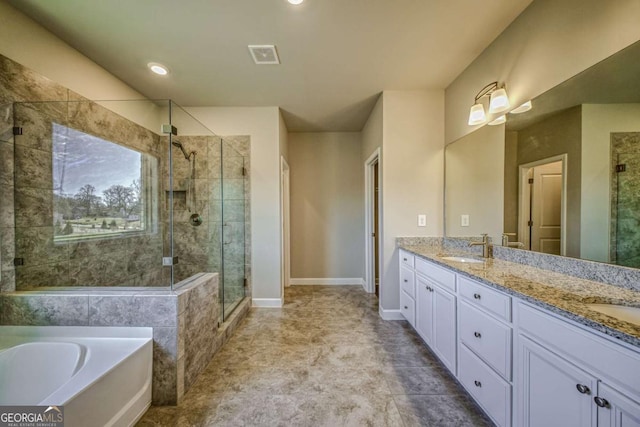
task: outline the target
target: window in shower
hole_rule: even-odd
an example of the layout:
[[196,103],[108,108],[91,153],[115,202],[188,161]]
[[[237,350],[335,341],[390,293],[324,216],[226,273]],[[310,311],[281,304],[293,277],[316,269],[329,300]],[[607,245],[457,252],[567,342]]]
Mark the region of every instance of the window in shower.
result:
[[53,212],[54,240],[58,242],[81,239],[97,239],[135,233],[151,233],[157,230],[157,180],[158,161],[155,157],[124,146],[53,122]]

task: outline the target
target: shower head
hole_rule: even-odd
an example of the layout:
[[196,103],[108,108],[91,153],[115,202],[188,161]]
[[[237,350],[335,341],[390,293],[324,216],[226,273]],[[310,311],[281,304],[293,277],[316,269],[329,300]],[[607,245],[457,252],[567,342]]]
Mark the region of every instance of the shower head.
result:
[[172,141],[171,144],[179,148],[183,154],[185,158],[185,159],[189,160],[192,155],[194,156],[198,153],[194,151],[190,152],[192,153],[187,153],[187,152],[182,144],[178,141]]

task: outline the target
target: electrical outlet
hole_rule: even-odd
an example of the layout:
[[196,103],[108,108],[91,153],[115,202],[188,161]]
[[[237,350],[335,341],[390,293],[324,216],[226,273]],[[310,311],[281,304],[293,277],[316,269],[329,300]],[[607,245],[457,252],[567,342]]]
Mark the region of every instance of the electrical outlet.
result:
[[468,227],[469,225],[470,219],[468,214],[465,214],[461,215],[461,226],[464,227]]
[[418,226],[421,227],[425,227],[426,225],[427,220],[426,219],[426,214],[419,214],[418,217]]

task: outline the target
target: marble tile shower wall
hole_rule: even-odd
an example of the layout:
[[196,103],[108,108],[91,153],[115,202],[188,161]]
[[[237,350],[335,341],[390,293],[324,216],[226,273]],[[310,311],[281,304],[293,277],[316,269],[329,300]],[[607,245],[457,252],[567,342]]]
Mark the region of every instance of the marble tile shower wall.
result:
[[[617,132],[611,134],[611,166],[610,193],[612,197],[611,208],[610,245],[610,260],[616,264],[636,268],[640,268],[640,210],[640,156],[640,132]],[[617,165],[624,165],[624,170],[617,172]]]
[[[174,255],[180,259],[174,270],[175,281],[179,281],[202,271],[221,272],[221,251],[224,239],[224,288],[225,302],[236,301],[244,296],[244,278],[247,277],[250,289],[250,166],[250,136],[238,136],[212,137],[206,136],[179,136],[178,139],[188,153],[196,151],[195,171],[191,171],[191,163],[184,158],[178,149],[174,147],[173,168],[174,179],[173,196],[174,222]],[[193,226],[188,219],[195,212],[201,215],[203,222],[198,226]],[[189,198],[189,187],[192,173],[194,177],[195,202]],[[243,176],[243,166],[246,172]]]

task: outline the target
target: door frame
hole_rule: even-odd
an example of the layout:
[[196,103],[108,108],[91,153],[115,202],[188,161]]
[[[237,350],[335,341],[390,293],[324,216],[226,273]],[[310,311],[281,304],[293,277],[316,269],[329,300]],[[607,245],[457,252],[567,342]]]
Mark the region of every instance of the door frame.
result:
[[561,255],[565,256],[566,250],[567,198],[567,166],[568,154],[562,154],[519,165],[518,167],[519,173],[518,198],[518,232],[519,240],[525,244],[525,248],[529,248],[528,219],[528,215],[523,214],[530,211],[530,187],[527,177],[529,170],[537,166],[560,161],[562,164],[562,184],[561,207]]
[[[378,264],[381,268],[382,248],[381,243],[382,227],[380,227],[382,215],[382,188],[380,184],[382,172],[381,165],[381,151],[378,147],[364,163],[365,183],[365,267],[364,289],[367,293],[375,293],[375,264],[374,259],[375,253],[374,242],[371,235],[374,224],[374,197],[371,196],[374,194],[376,184],[378,189],[378,233],[375,237],[378,243],[379,252],[378,255]],[[374,165],[378,163],[378,182],[375,182],[374,175]],[[382,273],[379,277],[380,296],[382,292]]]
[[280,181],[281,199],[281,273],[281,293],[282,303],[284,303],[284,288],[290,286],[290,167],[283,155],[281,156],[280,167],[280,173],[281,177]]

